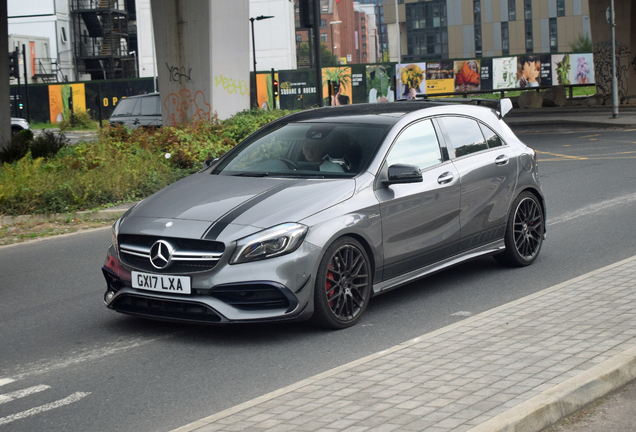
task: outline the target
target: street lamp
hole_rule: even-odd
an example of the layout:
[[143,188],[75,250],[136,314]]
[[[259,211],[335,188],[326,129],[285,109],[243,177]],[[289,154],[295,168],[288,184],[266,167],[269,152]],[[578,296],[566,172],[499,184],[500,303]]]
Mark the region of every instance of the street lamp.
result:
[[254,18],[252,17],[248,19],[251,21],[252,38],[253,52],[253,58],[254,80],[254,102],[258,103],[257,86],[256,63],[255,41],[254,30],[254,20],[258,21],[267,19],[274,18],[274,16],[264,16],[262,15]]
[[342,23],[342,21],[332,21],[328,24],[330,24],[331,35],[332,51],[332,55],[336,56],[335,55],[335,52],[334,52],[336,48],[333,36],[333,25]]
[[134,50],[129,52],[129,55],[132,55],[134,59],[135,73],[135,78],[138,78],[138,66],[137,61],[136,50],[135,52]]

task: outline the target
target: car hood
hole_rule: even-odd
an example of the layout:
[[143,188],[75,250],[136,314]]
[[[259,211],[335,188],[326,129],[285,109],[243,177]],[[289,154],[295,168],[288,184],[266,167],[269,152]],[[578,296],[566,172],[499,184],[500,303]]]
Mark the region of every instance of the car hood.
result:
[[[150,227],[147,223],[140,223],[140,218],[161,222],[153,226],[164,226],[167,221],[173,221],[174,227],[187,225],[186,221],[195,222],[183,233],[187,236],[205,234],[200,232],[202,227],[206,227],[206,231],[216,230],[218,235],[229,224],[265,228],[286,222],[296,222],[352,197],[355,187],[355,179],[301,179],[259,178],[212,175],[208,173],[197,173],[165,188],[139,203],[126,217],[127,231],[132,230],[150,233],[147,229],[141,229],[141,226]],[[190,231],[197,225],[198,234]],[[137,223],[130,223],[132,219],[137,219]],[[156,234],[161,234],[151,229]]]

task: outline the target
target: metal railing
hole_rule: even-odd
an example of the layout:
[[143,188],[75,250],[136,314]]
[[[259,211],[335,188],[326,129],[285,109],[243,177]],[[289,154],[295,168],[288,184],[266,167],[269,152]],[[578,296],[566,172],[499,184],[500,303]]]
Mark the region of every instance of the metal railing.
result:
[[71,0],[71,10],[74,11],[83,10],[114,9],[125,13],[125,1],[123,0]]

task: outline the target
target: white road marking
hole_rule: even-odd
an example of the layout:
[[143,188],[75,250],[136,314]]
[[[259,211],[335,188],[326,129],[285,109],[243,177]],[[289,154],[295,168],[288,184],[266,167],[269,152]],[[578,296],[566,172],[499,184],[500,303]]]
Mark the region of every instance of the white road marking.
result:
[[5,379],[0,379],[0,386],[7,385],[5,384],[9,384],[15,381],[14,379],[4,378]]
[[40,385],[9,393],[4,394],[0,394],[0,404],[6,403],[12,401],[16,399],[22,398],[30,395],[36,393],[46,390],[51,387],[47,385]]
[[548,218],[549,223],[546,225],[551,226],[565,222],[567,222],[580,217],[608,210],[614,207],[627,204],[630,204],[636,201],[636,193],[620,196],[615,198],[586,206],[574,211],[566,213],[560,216],[553,218]]
[[41,413],[47,411],[65,406],[78,401],[92,393],[77,392],[65,398],[52,403],[47,404],[24,411],[19,413],[4,417],[0,418],[0,426],[18,420]]
[[472,313],[468,311],[459,311],[450,315],[452,316],[456,316],[467,317],[472,316]]

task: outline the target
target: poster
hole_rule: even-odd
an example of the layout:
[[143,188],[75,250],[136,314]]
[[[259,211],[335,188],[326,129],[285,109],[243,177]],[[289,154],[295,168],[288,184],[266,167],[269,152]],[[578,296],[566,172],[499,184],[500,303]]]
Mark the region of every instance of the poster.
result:
[[400,83],[401,87],[397,98],[406,98],[413,99],[418,94],[425,94],[426,90],[425,71],[426,73],[426,63],[419,63],[413,64],[404,65],[400,70],[399,65],[396,65],[396,73],[399,78],[400,76]]
[[304,70],[281,72],[279,74],[279,103],[281,109],[296,110],[309,108],[317,105],[316,96],[315,74],[314,70],[304,69]]
[[493,64],[493,60],[489,58],[482,58],[481,61],[480,79],[481,81],[481,90],[491,90],[493,87],[492,72]]
[[541,65],[540,73],[541,79],[541,86],[547,86],[552,85],[551,57],[550,55],[540,55]]
[[454,62],[455,82],[455,92],[467,92],[481,89],[480,68],[480,60],[462,60]]
[[571,66],[571,73],[570,80],[572,84],[591,84],[595,83],[594,69],[593,64],[593,54],[584,54],[574,53],[570,54]]
[[517,57],[505,57],[503,58],[496,58],[492,60],[492,89],[507,89],[516,87],[517,75]]
[[69,98],[72,93],[73,105],[74,111],[81,110],[86,110],[86,100],[84,83],[78,84],[49,85],[49,106],[50,122],[53,124],[61,122],[70,115],[70,111]]
[[539,56],[519,56],[517,63],[517,81],[515,87],[521,88],[536,87],[541,86],[541,62]]
[[393,85],[395,74],[395,69],[392,67],[387,67],[380,65],[376,65],[372,66],[366,66],[366,78],[367,102],[371,103],[384,102],[393,102],[395,98]]
[[426,88],[425,94],[452,93],[454,90],[454,76],[453,61],[443,61],[439,62],[426,62],[426,78],[425,82]]
[[[267,110],[274,109],[278,108],[279,102],[274,100],[272,82],[271,73],[266,73],[264,74],[257,74],[257,106],[261,109]],[[275,80],[278,80],[278,73],[275,73]],[[280,83],[279,85],[279,95],[280,93]],[[276,106],[273,104],[276,103]]]
[[571,71],[570,54],[558,54],[551,57],[552,85],[567,85],[571,84]]
[[[352,76],[351,67],[332,67],[330,68],[322,68],[323,94],[324,102],[325,106],[344,105],[352,104]],[[333,82],[333,93],[330,98],[328,83]]]

